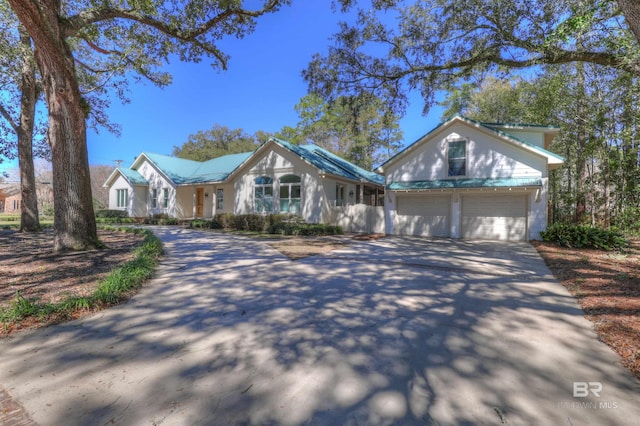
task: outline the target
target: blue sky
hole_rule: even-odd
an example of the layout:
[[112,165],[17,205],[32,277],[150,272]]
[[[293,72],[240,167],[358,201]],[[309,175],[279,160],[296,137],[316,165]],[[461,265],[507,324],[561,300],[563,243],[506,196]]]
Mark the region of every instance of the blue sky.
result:
[[[87,136],[90,164],[115,165],[114,160],[123,160],[123,165],[128,166],[141,151],[170,155],[174,146],[179,146],[186,142],[190,134],[209,129],[215,124],[242,129],[251,134],[259,130],[276,132],[286,125],[295,126],[299,120],[294,107],[307,92],[301,73],[315,52],[325,53],[330,43],[330,37],[338,30],[337,23],[349,17],[332,11],[328,1],[304,1],[298,1],[276,13],[259,18],[255,32],[240,40],[230,39],[220,44],[221,49],[231,56],[227,71],[215,71],[206,60],[198,64],[172,63],[165,68],[173,75],[173,83],[162,90],[149,83],[131,85],[131,103],[123,105],[115,99],[109,111],[111,121],[121,124],[122,132],[120,138],[102,129],[98,135],[90,129]],[[434,108],[426,117],[421,114],[423,105],[419,95],[415,94],[412,98],[412,104],[401,123],[406,143],[411,143],[437,125],[441,118],[442,109]],[[0,171],[16,165],[2,163]]]

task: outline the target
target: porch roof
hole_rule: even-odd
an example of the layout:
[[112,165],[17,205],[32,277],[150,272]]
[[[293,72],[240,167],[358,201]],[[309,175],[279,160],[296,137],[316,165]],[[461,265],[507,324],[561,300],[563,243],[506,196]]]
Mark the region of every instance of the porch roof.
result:
[[418,190],[431,189],[484,188],[524,187],[542,187],[542,179],[538,177],[534,178],[479,178],[457,179],[444,179],[398,182],[392,182],[387,185],[387,190]]
[[118,168],[117,170],[133,185],[148,185],[148,181],[139,173],[135,170],[127,168]]

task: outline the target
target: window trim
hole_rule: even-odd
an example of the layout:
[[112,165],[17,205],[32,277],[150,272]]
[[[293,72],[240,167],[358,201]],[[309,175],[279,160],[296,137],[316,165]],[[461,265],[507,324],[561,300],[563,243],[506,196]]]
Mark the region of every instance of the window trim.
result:
[[153,208],[157,208],[158,195],[158,191],[157,188],[153,188],[151,194],[151,207]]
[[216,209],[219,210],[224,210],[224,188],[217,188],[216,191]]
[[[254,211],[259,214],[273,213],[273,177],[262,175],[254,178],[254,189],[253,193],[254,203]],[[266,189],[269,188],[271,193],[270,195],[266,195]],[[258,198],[258,194],[262,195]],[[258,208],[262,205],[262,209]],[[259,204],[258,200],[262,201]]]
[[[278,211],[281,213],[300,213],[301,208],[302,192],[302,180],[301,176],[292,173],[281,176],[279,179],[279,189],[278,193],[279,197],[278,204]],[[297,186],[299,197],[292,197],[292,190]],[[293,205],[292,201],[297,201],[297,211],[291,212],[291,206]],[[287,210],[282,210],[282,203],[283,199],[287,201]],[[287,190],[287,198],[282,198],[282,191],[285,187]],[[292,178],[296,178],[291,181],[287,182],[283,182],[284,179],[289,180]]]
[[335,206],[337,207],[341,207],[346,206],[346,201],[345,197],[346,185],[341,183],[336,183],[336,189]]
[[124,188],[126,189],[116,189],[116,207],[119,208],[125,208],[125,210],[128,206],[128,189]]
[[163,206],[164,208],[168,208],[169,202],[169,189],[167,188],[163,188]]
[[[447,141],[447,169],[446,173],[448,178],[462,178],[468,175],[468,139],[456,139],[454,140]],[[464,143],[464,157],[450,157],[451,144],[453,143]],[[452,161],[459,161],[463,159],[464,160],[463,173],[459,174],[452,174],[452,170],[451,165]]]

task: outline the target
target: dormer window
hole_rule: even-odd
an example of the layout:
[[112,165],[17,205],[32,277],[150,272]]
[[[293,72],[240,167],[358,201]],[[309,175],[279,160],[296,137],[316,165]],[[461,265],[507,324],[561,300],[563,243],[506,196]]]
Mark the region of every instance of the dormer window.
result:
[[467,154],[466,156],[467,141],[463,140],[458,140],[454,141],[448,142],[448,176],[453,177],[466,176],[466,164]]

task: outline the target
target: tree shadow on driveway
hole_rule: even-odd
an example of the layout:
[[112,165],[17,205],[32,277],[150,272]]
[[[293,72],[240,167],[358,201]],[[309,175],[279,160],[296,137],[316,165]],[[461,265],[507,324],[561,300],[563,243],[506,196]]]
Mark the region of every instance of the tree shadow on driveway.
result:
[[[606,346],[598,342],[572,297],[555,281],[530,245],[400,238],[358,243],[330,254],[292,262],[265,244],[241,237],[168,228],[155,229],[169,252],[155,279],[129,303],[82,320],[20,335],[0,343],[0,381],[40,424],[291,424],[627,424],[640,417],[637,383]],[[574,382],[602,383],[601,396],[574,397]]]

